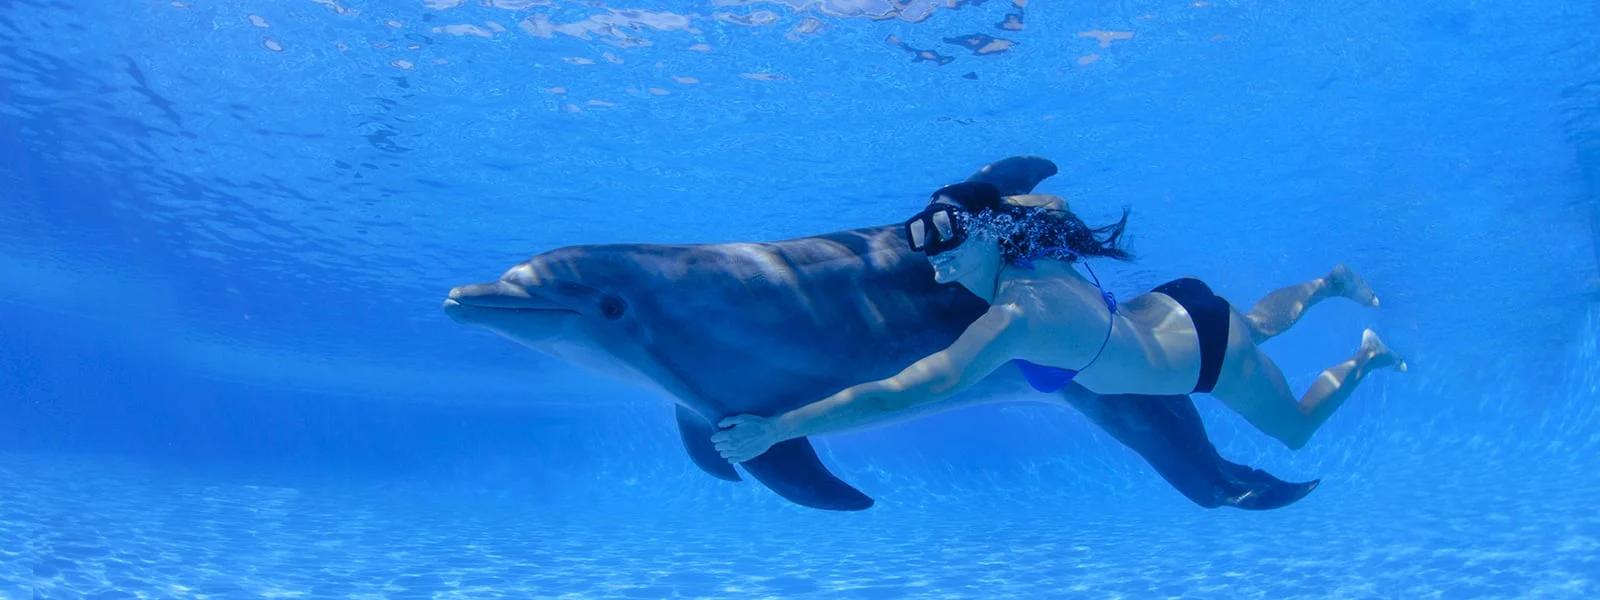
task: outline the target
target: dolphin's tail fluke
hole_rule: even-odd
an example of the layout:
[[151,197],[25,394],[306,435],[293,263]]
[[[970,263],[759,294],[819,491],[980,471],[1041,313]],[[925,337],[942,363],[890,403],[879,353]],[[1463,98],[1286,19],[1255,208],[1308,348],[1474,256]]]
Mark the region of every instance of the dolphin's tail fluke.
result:
[[1077,409],[1099,425],[1105,431],[1137,453],[1178,492],[1198,505],[1207,508],[1230,506],[1251,511],[1280,508],[1298,501],[1317,487],[1321,480],[1301,483],[1287,482],[1263,471],[1234,463],[1222,458],[1205,431],[1201,416],[1190,398],[1184,395],[1156,396],[1124,395],[1100,396],[1072,383],[1063,396]]
[[1221,504],[1247,510],[1270,510],[1290,505],[1306,496],[1320,484],[1320,479],[1304,482],[1287,482],[1261,470],[1219,459],[1221,472],[1232,485],[1228,486],[1240,490],[1240,493],[1225,498]]

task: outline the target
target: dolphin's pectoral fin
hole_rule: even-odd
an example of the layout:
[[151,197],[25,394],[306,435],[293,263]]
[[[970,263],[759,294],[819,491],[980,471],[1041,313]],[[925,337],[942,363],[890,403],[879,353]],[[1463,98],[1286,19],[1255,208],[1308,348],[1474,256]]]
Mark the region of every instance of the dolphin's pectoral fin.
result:
[[803,437],[778,443],[756,458],[741,463],[749,474],[780,496],[801,505],[822,510],[859,511],[873,506],[874,500],[833,475],[819,459],[808,439]]
[[999,160],[984,167],[968,178],[969,182],[976,181],[992,184],[1001,192],[1002,196],[1008,196],[1029,194],[1042,181],[1058,172],[1057,166],[1050,160],[1035,156],[1014,156]]
[[676,416],[682,442],[690,458],[700,469],[713,476],[723,480],[736,482],[742,480],[734,466],[719,454],[711,441],[714,429],[711,424],[689,409],[679,405],[676,409]]
[[1228,496],[1223,500],[1223,504],[1246,510],[1269,510],[1283,507],[1293,503],[1306,496],[1320,484],[1320,479],[1307,482],[1287,482],[1261,470],[1219,459],[1223,473],[1232,481],[1239,492]]

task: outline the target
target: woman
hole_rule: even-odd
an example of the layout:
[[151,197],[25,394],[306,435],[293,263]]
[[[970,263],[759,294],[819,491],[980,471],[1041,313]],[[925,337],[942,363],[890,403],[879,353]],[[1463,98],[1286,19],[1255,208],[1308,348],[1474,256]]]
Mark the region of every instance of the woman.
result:
[[1118,246],[1128,215],[1116,224],[1093,230],[1069,211],[1005,204],[994,186],[970,181],[936,191],[926,209],[906,222],[905,233],[912,249],[926,254],[940,283],[958,282],[991,305],[950,347],[922,359],[887,379],[860,384],[774,417],[739,415],[723,419],[712,439],[720,454],[734,463],[754,458],[779,441],[862,426],[894,412],[959,393],[1011,360],[1016,362],[1035,389],[1052,393],[1074,380],[1097,394],[1167,394],[1210,393],[1261,431],[1293,449],[1301,448],[1371,370],[1393,366],[1404,372],[1405,362],[1368,329],[1355,356],[1325,371],[1297,402],[1280,370],[1257,345],[1289,329],[1312,304],[1338,295],[1375,308],[1379,302],[1367,283],[1341,264],[1324,277],[1270,293],[1247,314],[1241,313],[1197,279],[1185,277],[1162,285],[1121,305],[1095,281],[1085,280],[1071,263],[1095,255],[1128,261],[1132,256]]

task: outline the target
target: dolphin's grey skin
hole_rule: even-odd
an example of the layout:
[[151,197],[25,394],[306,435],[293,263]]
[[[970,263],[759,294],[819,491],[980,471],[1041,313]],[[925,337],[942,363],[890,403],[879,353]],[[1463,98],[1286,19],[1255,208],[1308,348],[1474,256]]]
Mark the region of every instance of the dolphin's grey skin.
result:
[[[938,285],[926,258],[908,249],[898,225],[864,228],[778,242],[681,245],[623,244],[573,246],[550,250],[512,268],[497,281],[453,288],[443,308],[454,321],[482,327],[559,359],[652,388],[676,400],[678,422],[687,454],[703,471],[736,482],[740,476],[711,446],[712,424],[734,414],[775,415],[852,385],[893,375],[911,363],[952,343],[987,305],[959,285]],[[1021,398],[1069,404],[1139,454],[1180,492],[1201,506],[1270,509],[1290,504],[1311,491],[1318,482],[1291,483],[1221,458],[1205,433],[1200,416],[1187,396],[1100,396],[1073,383],[1056,395],[1029,390],[1015,366],[1007,366],[963,394],[899,417],[906,418],[975,403]],[[742,463],[746,471],[782,497],[804,506],[834,510],[862,510],[874,501],[828,472],[806,437],[782,442],[755,459]],[[1047,159],[1015,156],[985,167],[971,178],[995,183],[1007,195],[1026,194],[1057,169]]]

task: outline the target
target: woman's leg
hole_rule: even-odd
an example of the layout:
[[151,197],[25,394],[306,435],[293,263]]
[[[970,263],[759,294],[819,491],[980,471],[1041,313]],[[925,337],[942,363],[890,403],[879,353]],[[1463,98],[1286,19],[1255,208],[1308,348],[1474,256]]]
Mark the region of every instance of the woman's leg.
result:
[[1231,344],[1217,385],[1211,394],[1243,417],[1259,430],[1296,450],[1304,446],[1310,438],[1346,400],[1365,376],[1375,369],[1392,366],[1403,372],[1407,368],[1403,358],[1386,347],[1374,332],[1369,329],[1364,331],[1361,346],[1354,356],[1324,371],[1298,401],[1294,398],[1281,371],[1269,357],[1253,344]]
[[1379,301],[1371,287],[1356,273],[1341,263],[1332,269],[1326,276],[1273,291],[1258,301],[1245,317],[1255,343],[1260,344],[1286,331],[1296,323],[1310,307],[1323,300],[1335,297],[1345,297],[1367,306],[1378,307]]

